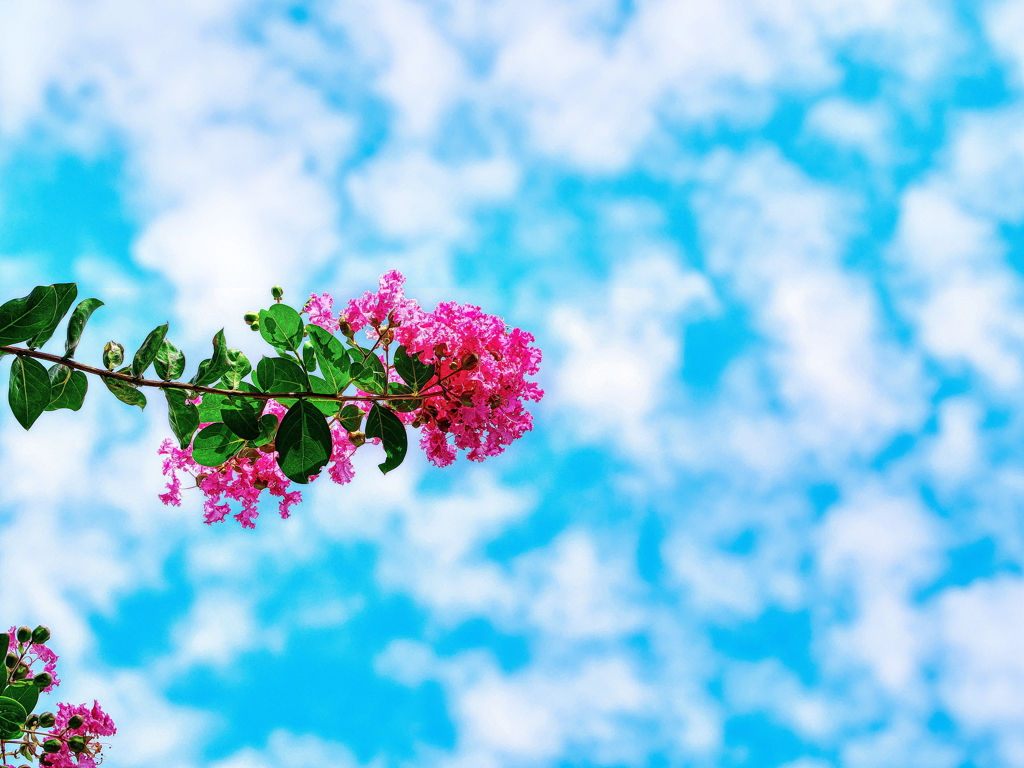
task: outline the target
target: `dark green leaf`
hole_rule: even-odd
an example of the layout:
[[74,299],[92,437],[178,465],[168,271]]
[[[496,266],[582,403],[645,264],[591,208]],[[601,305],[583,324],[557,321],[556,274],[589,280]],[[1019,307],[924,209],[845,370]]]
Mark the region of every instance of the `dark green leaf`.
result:
[[307,330],[311,344],[315,352],[321,372],[325,380],[329,382],[336,393],[341,394],[349,384],[351,380],[351,361],[348,353],[339,339],[324,329],[311,324],[307,326]]
[[142,377],[145,372],[155,360],[160,350],[169,327],[167,323],[159,326],[149,333],[134,357],[131,366],[131,374],[136,377]]
[[301,367],[293,360],[279,357],[275,358],[263,357],[258,364],[256,374],[258,385],[263,391],[276,393],[305,392],[308,388],[307,377]]
[[174,389],[165,389],[164,393],[168,404],[168,417],[172,431],[177,439],[182,450],[186,449],[189,445],[195,432],[199,428],[200,421],[198,408],[188,401],[188,396],[184,390]]
[[298,350],[303,340],[303,324],[300,314],[290,306],[283,304],[275,304],[267,310],[261,310],[259,314],[259,332],[265,340],[277,349],[293,351]]
[[43,346],[52,336],[57,326],[67,312],[77,296],[77,285],[72,283],[56,284],[52,286],[56,294],[56,306],[52,316],[28,342],[28,347],[35,348]]
[[245,444],[245,440],[239,437],[224,423],[215,423],[209,425],[200,431],[195,437],[193,445],[193,459],[201,465],[211,467],[219,466],[239,452]]
[[162,342],[154,360],[154,366],[158,376],[165,381],[177,380],[184,373],[186,362],[185,355],[175,345],[165,338]]
[[364,391],[373,394],[383,394],[386,377],[384,366],[377,354],[366,349],[357,347],[352,351],[353,361],[351,369],[351,375],[357,386]]
[[260,434],[253,442],[253,446],[258,447],[264,445],[270,442],[274,439],[279,423],[279,419],[273,414],[265,414],[260,419]]
[[33,683],[28,681],[10,683],[4,691],[3,696],[14,700],[21,704],[27,714],[31,714],[36,705],[39,695],[39,688]]
[[311,373],[315,371],[317,366],[317,361],[315,351],[312,345],[308,343],[303,345],[302,352],[303,363],[307,371]]
[[241,350],[233,349],[229,349],[227,353],[229,368],[223,377],[222,382],[228,389],[239,389],[242,379],[252,371],[251,363]]
[[65,356],[70,358],[74,356],[76,350],[87,322],[95,310],[105,303],[95,298],[88,298],[79,303],[73,311],[68,323],[65,347]]
[[[411,399],[393,400],[388,400],[389,405],[397,411],[404,412],[411,412],[416,410],[422,406],[423,402],[423,398],[409,398]],[[388,386],[388,394],[413,394],[413,388],[407,385],[398,383],[390,383]]]
[[0,739],[16,739],[21,733],[21,728],[28,716],[24,707],[18,700],[5,696],[0,696]]
[[208,386],[219,380],[230,369],[230,363],[228,359],[226,340],[222,329],[214,336],[213,341],[214,352],[211,358],[203,361],[199,364],[199,368],[191,383],[200,386]]
[[260,436],[259,409],[248,399],[241,397],[230,397],[221,409],[221,416],[225,424],[238,436],[246,440],[254,440]]
[[400,377],[416,392],[422,390],[435,375],[435,365],[421,363],[418,352],[415,356],[408,355],[405,346],[399,346],[395,352],[394,359],[394,366]]
[[36,334],[49,322],[56,313],[58,297],[54,286],[37,286],[25,297],[9,301],[0,306],[0,346],[6,346],[22,342],[32,338]]
[[17,356],[12,363],[9,386],[9,401],[11,409],[19,423],[28,430],[49,404],[51,389],[49,374],[44,366],[34,359],[21,356]]
[[48,370],[51,386],[50,402],[45,410],[50,411],[61,409],[69,409],[77,412],[82,406],[88,387],[88,378],[82,371],[74,371],[66,366],[57,363]]
[[306,484],[310,477],[317,475],[330,459],[332,451],[332,441],[329,427],[323,414],[308,401],[300,400],[291,406],[282,420],[278,430],[275,445],[278,455],[278,462],[282,472],[296,483]]
[[[120,400],[129,405],[134,405],[144,409],[147,403],[145,395],[133,386],[124,380],[107,377],[103,377],[103,380],[108,389]],[[126,367],[121,369],[118,373],[129,373],[130,369]]]
[[405,427],[396,415],[389,409],[375,403],[368,414],[365,433],[368,438],[376,437],[381,439],[387,458],[379,467],[384,474],[399,466],[404,459],[407,452],[408,444]]
[[339,415],[339,419],[344,429],[350,432],[358,431],[362,423],[364,412],[355,405],[349,404],[342,408]]

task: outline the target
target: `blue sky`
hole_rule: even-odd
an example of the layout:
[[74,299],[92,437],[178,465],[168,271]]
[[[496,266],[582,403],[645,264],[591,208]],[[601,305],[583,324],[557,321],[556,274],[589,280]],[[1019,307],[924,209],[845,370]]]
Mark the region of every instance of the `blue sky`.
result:
[[180,768],[269,768],[283,763],[360,768],[771,766],[804,768],[1024,766],[1024,420],[1024,2],[882,1],[379,0],[329,3],[11,0],[0,7],[0,286],[5,300],[43,283],[71,280],[108,303],[91,321],[78,356],[95,361],[108,338],[133,348],[160,322],[194,362],[223,325],[233,346],[261,351],[240,319],[278,282],[297,303],[312,290],[351,298],[397,267],[420,302],[470,301],[535,334],[545,354],[535,429],[496,460],[435,470],[418,455],[384,479],[371,448],[360,452],[352,485],[315,484],[290,521],[265,510],[255,531],[203,525],[199,497],[165,509],[156,448],[169,432],[161,406],[129,410],[94,385],[83,411],[46,414],[30,433],[0,413],[0,606],[7,622],[50,624],[63,665],[62,699],[102,701],[120,726],[108,765]]

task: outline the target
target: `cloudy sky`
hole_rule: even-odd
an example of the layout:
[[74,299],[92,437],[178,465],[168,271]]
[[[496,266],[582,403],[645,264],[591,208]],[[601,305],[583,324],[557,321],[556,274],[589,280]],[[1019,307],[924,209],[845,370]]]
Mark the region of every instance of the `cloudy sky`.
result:
[[108,338],[132,348],[159,322],[195,361],[221,326],[232,344],[260,354],[240,315],[266,304],[272,283],[298,303],[313,290],[351,298],[397,267],[420,302],[469,301],[535,334],[545,354],[535,429],[497,459],[435,470],[419,455],[383,479],[372,447],[360,452],[352,485],[315,484],[289,521],[266,509],[255,531],[203,524],[199,496],[165,509],[157,448],[169,432],[162,404],[130,410],[94,384],[83,411],[46,414],[30,433],[0,413],[0,617],[5,623],[50,624],[63,665],[62,700],[103,702],[119,725],[108,766],[418,768],[751,766],[803,768],[1024,766],[1024,200],[1024,3],[908,0],[372,0],[297,3],[196,0],[3,0],[0,12],[0,300],[23,295],[35,284],[73,280],[107,302],[90,323],[78,357],[94,363]]

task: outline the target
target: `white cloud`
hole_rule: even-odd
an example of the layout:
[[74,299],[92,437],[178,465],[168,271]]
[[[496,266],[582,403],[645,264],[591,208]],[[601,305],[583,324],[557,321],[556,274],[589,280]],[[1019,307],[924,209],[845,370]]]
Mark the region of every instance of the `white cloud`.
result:
[[[246,747],[226,758],[210,764],[210,768],[275,768],[281,765],[293,764],[302,765],[316,765],[325,768],[357,768],[361,765],[344,744],[327,740],[317,735],[309,734],[295,734],[280,728],[269,735],[265,749]],[[367,765],[381,765],[378,760]]]

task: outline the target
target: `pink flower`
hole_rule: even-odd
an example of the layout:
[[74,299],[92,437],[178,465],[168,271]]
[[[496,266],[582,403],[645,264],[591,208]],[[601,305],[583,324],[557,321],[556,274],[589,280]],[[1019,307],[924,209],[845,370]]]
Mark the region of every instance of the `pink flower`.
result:
[[350,300],[342,317],[351,325],[353,331],[357,332],[368,326],[367,336],[374,340],[378,337],[374,325],[381,325],[390,317],[399,325],[417,324],[423,315],[417,301],[405,298],[403,286],[405,279],[398,270],[391,270],[380,277],[378,293],[365,292],[361,298]]
[[[95,700],[91,709],[84,704],[75,706],[58,702],[55,724],[51,731],[63,735],[61,751],[50,754],[45,754],[40,757],[40,765],[46,768],[94,768],[97,764],[95,759],[102,749],[102,745],[96,741],[96,737],[116,735],[116,728],[111,718],[104,712]],[[71,752],[65,739],[76,735],[86,737],[86,750],[77,755]],[[83,724],[78,729],[67,729],[68,722],[75,714],[83,718]]]
[[319,296],[313,293],[303,308],[303,311],[309,314],[309,322],[330,331],[336,330],[338,326],[338,318],[334,316],[332,312],[333,306],[333,298],[330,294],[325,292]]

